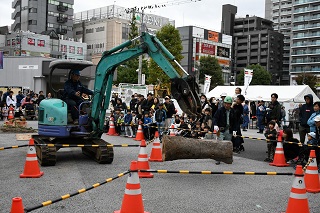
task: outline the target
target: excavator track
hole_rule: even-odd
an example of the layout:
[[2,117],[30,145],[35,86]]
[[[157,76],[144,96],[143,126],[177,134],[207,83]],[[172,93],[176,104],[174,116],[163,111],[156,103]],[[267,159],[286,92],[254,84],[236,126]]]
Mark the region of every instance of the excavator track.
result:
[[76,137],[70,138],[55,138],[43,137],[35,135],[33,138],[35,142],[36,146],[36,151],[39,162],[41,166],[54,166],[56,163],[56,153],[59,149],[58,147],[38,146],[36,144],[77,144],[100,145],[104,145],[101,147],[82,147],[82,153],[98,162],[100,164],[112,164],[114,155],[113,148],[105,146],[111,144],[101,139],[87,138]]
[[[105,146],[106,147],[97,147],[99,148],[91,147],[82,147],[82,153],[87,156],[88,156],[96,161],[100,164],[111,164],[113,161],[114,154],[113,149],[113,147],[109,147]],[[92,144],[97,145],[111,145],[111,144],[101,139],[91,139]]]
[[37,146],[37,144],[45,144],[52,143],[49,138],[43,138],[35,136],[35,137],[33,136],[34,141],[36,146],[36,153],[38,158],[38,162],[39,162],[41,166],[54,166],[56,163],[56,156],[57,148],[55,147],[41,146]]

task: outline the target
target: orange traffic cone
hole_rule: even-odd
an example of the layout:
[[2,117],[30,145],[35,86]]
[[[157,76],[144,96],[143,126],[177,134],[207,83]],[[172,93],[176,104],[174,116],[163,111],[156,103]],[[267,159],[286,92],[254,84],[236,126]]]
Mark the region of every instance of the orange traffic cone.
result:
[[175,136],[175,127],[173,123],[171,126],[170,132],[170,136]]
[[301,165],[297,165],[295,176],[291,190],[287,208],[285,213],[310,213],[309,208],[308,201],[306,193],[305,184],[304,182],[302,166]]
[[278,140],[277,145],[274,157],[273,162],[268,165],[272,165],[270,166],[284,167],[288,166],[290,165],[286,163],[284,153],[283,146],[281,141],[279,141]]
[[12,107],[10,107],[8,113],[8,120],[14,119],[14,114],[13,111],[14,113],[14,108]]
[[113,136],[117,136],[120,135],[116,133],[114,122],[114,118],[112,117],[111,116],[109,123],[109,130],[107,134],[108,135]]
[[307,192],[315,193],[319,193],[320,191],[320,183],[318,169],[316,158],[315,150],[311,150],[310,153],[311,162],[307,167],[306,169],[304,178]]
[[279,130],[277,140],[278,142],[282,142],[283,132],[283,130]]
[[[138,169],[141,170],[149,170],[150,168],[150,166],[148,160],[148,155],[146,151],[146,144],[145,140],[141,140],[140,147],[140,151],[138,157]],[[155,176],[150,172],[138,172],[139,178],[152,178]]]
[[149,160],[150,161],[154,162],[154,161],[158,162],[162,162],[163,161],[162,156],[162,152],[161,145],[159,139],[159,137],[158,137],[154,140],[153,144]]
[[[144,211],[144,209],[141,191],[139,179],[138,174],[137,172],[130,172],[132,173],[128,176],[124,197],[122,203],[121,209],[117,211],[114,211],[114,213],[149,213]],[[138,170],[138,162],[136,161],[132,161],[130,166],[130,170],[135,171],[133,170]]]
[[12,199],[12,205],[10,213],[22,213],[26,212],[24,210],[22,199],[21,197],[16,197]]
[[44,173],[45,172],[41,172],[38,164],[35,147],[34,144],[34,139],[31,138],[29,142],[29,145],[24,170],[22,174],[20,174],[20,178],[37,178],[41,177]]
[[139,141],[144,140],[144,136],[141,124],[139,124],[138,129],[136,134],[136,138],[133,140]]

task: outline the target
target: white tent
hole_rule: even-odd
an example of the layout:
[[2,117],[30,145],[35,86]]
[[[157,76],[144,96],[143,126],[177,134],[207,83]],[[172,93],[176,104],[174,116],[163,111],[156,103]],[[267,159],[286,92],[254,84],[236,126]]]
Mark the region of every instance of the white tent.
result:
[[246,96],[243,91],[244,87],[242,86],[218,86],[212,90],[207,94],[206,93],[207,98],[213,97],[220,98],[221,93],[227,93],[227,95],[233,97],[235,94],[235,88],[239,87],[242,89],[242,93],[247,100],[254,101],[260,100],[269,101],[271,100],[271,93],[277,93],[279,98],[278,99],[279,102],[288,102],[301,103],[305,102],[303,97],[308,94],[313,94],[313,101],[319,101],[319,99],[315,93],[311,89],[308,85],[286,86],[277,86],[253,85],[248,87]]

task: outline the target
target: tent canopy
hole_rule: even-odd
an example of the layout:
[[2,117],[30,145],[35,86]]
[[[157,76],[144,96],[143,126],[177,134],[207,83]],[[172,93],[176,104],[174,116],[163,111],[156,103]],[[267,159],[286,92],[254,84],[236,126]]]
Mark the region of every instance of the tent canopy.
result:
[[262,100],[267,101],[271,101],[271,93],[277,93],[279,98],[278,99],[279,102],[290,102],[301,103],[305,102],[304,96],[308,94],[313,94],[313,101],[319,101],[319,98],[317,96],[308,85],[286,86],[277,86],[253,85],[248,87],[246,96],[244,93],[244,86],[219,86],[216,87],[207,94],[205,95],[209,98],[211,97],[220,98],[221,93],[227,93],[227,95],[233,97],[235,94],[235,89],[238,87],[242,88],[242,93],[247,100],[254,101]]

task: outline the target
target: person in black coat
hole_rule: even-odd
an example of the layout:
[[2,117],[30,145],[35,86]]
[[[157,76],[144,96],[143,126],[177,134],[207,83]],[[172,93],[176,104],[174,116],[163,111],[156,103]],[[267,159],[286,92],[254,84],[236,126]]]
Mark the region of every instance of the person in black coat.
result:
[[79,112],[78,106],[83,102],[82,95],[84,93],[88,95],[93,95],[93,91],[90,90],[84,87],[80,81],[79,82],[80,76],[80,72],[77,70],[72,70],[71,73],[70,79],[65,82],[64,87],[64,100],[67,104],[68,108],[68,110],[71,110],[71,115],[74,122],[74,124],[78,124]]
[[243,138],[238,136],[242,136],[240,125],[242,124],[241,119],[242,121],[243,108],[242,104],[245,99],[246,98],[242,95],[238,95],[236,99],[236,103],[235,101],[233,107],[234,113],[236,130],[237,132],[237,136],[232,138],[234,152],[239,153],[240,153],[240,149],[244,151],[244,147],[243,147],[242,143],[244,143]]

